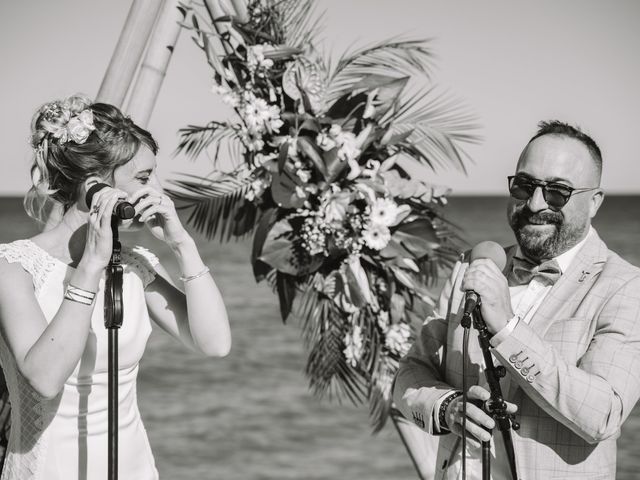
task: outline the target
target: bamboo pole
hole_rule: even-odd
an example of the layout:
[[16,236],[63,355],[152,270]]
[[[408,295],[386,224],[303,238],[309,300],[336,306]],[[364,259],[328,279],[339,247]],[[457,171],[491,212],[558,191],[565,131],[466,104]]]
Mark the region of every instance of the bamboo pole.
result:
[[154,25],[163,0],[133,0],[129,13],[96,98],[97,101],[110,103],[121,108],[131,84],[148,40]]
[[175,0],[165,0],[159,15],[153,32],[149,41],[149,45],[130,95],[127,105],[124,110],[131,116],[138,125],[146,127],[154,107],[182,26],[180,24],[184,19],[183,15],[178,8],[180,3],[188,6],[190,0],[183,1]]
[[248,21],[249,17],[245,0],[231,0],[235,14],[236,18],[240,23],[244,23]]

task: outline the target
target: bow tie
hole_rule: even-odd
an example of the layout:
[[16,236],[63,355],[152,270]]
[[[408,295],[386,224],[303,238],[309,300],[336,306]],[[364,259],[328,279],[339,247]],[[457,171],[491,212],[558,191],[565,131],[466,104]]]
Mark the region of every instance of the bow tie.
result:
[[526,259],[514,257],[511,275],[509,275],[509,286],[525,285],[529,284],[533,278],[540,277],[544,278],[551,284],[555,284],[561,275],[561,270],[556,260],[548,260],[538,265]]

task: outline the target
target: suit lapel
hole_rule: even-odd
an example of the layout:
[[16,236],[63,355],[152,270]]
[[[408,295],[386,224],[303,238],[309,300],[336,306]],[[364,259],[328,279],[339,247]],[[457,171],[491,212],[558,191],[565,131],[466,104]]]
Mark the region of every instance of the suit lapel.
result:
[[[531,326],[542,339],[556,319],[568,318],[574,315],[574,310],[591,287],[592,283],[601,271],[606,260],[608,248],[594,230],[567,269],[550,291],[530,321]],[[512,398],[518,387],[517,382],[510,382],[508,398]]]
[[607,252],[607,247],[594,230],[567,269],[550,291],[534,315],[530,324],[542,338],[556,318],[563,318],[563,310],[572,308],[576,303],[571,301],[581,298],[581,290],[585,295],[593,280],[600,273],[606,260]]

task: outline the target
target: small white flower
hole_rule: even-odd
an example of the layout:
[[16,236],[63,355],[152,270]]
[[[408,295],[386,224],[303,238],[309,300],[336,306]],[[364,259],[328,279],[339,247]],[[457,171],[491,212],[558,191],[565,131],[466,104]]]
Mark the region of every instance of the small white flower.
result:
[[309,170],[301,169],[296,170],[296,174],[304,184],[310,181],[311,177],[311,173]]
[[264,58],[264,51],[265,45],[254,45],[247,48],[247,64],[250,71],[254,71],[259,68],[270,69],[273,65],[273,60]]
[[367,246],[368,247],[374,250],[380,250],[387,246],[391,237],[389,229],[383,225],[371,223],[365,229],[362,233],[362,236]]
[[256,132],[263,132],[267,129],[277,132],[281,128],[284,123],[280,118],[280,111],[278,107],[273,105],[269,105],[264,99],[251,95],[242,109],[243,117],[249,129]]
[[348,362],[352,367],[356,367],[362,356],[363,350],[363,342],[361,330],[361,327],[356,325],[353,328],[352,332],[346,334],[344,340],[345,348],[343,352]]
[[384,333],[386,333],[388,328],[389,328],[389,322],[390,316],[388,311],[387,311],[382,310],[378,312],[378,319],[377,321],[378,325],[383,332]]
[[352,132],[341,132],[336,138],[336,142],[340,147],[338,151],[338,158],[343,161],[355,159],[360,155],[361,151],[358,147],[357,137]]
[[268,185],[266,181],[262,178],[258,178],[250,184],[250,188],[245,195],[245,198],[250,201],[252,201],[257,198],[261,197]]
[[370,217],[372,223],[387,226],[392,226],[396,219],[398,212],[398,206],[392,199],[384,198],[377,198],[371,206]]
[[249,151],[260,152],[264,147],[264,142],[260,133],[252,131],[245,129],[240,130],[240,136],[243,142]]
[[386,333],[385,340],[385,346],[392,352],[402,356],[406,354],[410,348],[409,339],[411,335],[411,329],[408,324],[400,323],[391,326]]

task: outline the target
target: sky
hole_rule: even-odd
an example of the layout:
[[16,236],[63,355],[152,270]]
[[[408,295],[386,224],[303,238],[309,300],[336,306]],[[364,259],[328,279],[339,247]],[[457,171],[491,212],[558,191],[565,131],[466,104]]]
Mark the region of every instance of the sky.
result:
[[[579,126],[599,143],[604,157],[603,188],[610,194],[640,194],[640,155],[636,140],[640,132],[640,54],[640,2],[633,0],[539,0],[533,3],[519,0],[318,0],[318,8],[325,11],[321,49],[336,57],[352,46],[362,46],[400,35],[416,38],[430,38],[437,56],[436,69],[430,83],[416,78],[417,85],[432,86],[463,101],[477,117],[483,142],[466,148],[470,156],[466,174],[452,168],[433,172],[423,167],[414,169],[415,174],[428,182],[451,187],[453,194],[505,194],[506,176],[512,174],[519,154],[541,120],[559,119]],[[78,92],[95,97],[131,4],[131,0],[28,0],[22,1],[0,0],[0,62],[4,67],[0,76],[0,140],[6,149],[1,158],[0,196],[23,195],[30,186],[29,171],[32,159],[28,141],[31,115],[42,103]],[[231,114],[211,91],[211,72],[202,53],[190,39],[190,32],[182,32],[148,128],[160,143],[158,166],[162,180],[173,179],[183,172],[206,175],[213,168],[208,158],[193,160],[174,154],[178,141],[177,129],[190,124],[203,124],[211,120],[226,120]]]

